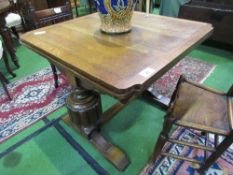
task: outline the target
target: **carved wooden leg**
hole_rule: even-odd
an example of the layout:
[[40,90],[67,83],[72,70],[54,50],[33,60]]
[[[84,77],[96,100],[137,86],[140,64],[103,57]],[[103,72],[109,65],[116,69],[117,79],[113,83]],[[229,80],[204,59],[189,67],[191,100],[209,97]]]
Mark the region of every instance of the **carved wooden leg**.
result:
[[[77,130],[88,139],[89,139],[92,144],[117,168],[122,171],[126,168],[129,163],[127,156],[118,148],[111,143],[106,140],[99,132],[100,128],[97,124],[102,115],[102,110],[100,96],[97,92],[91,91],[78,86],[68,97],[67,102],[68,111],[70,118],[71,122],[71,126]],[[66,118],[66,121],[69,125],[69,122]]]
[[11,97],[8,90],[7,89],[6,85],[5,84],[5,79],[6,79],[2,73],[0,71],[0,81],[3,87],[3,88],[7,95],[10,100],[11,100]]
[[81,87],[77,87],[69,96],[67,100],[67,105],[69,114],[71,118],[71,121],[77,125],[81,130],[81,131],[84,135],[85,136],[89,138],[95,124],[98,120],[102,114],[102,111],[100,99],[100,95],[92,91],[85,90],[85,89]]
[[16,77],[16,76],[15,72],[14,74],[10,67],[9,64],[9,63],[6,52],[4,50],[3,52],[3,60],[5,64],[7,70],[9,74],[10,74],[14,77]]
[[170,116],[166,115],[165,118],[165,120],[163,126],[163,130],[161,132],[156,144],[156,146],[155,146],[152,160],[155,161],[156,159],[160,154],[168,138],[168,135],[172,127],[173,121],[172,117],[171,119]]
[[57,70],[55,66],[55,64],[54,66],[51,62],[50,65],[51,66],[54,78],[54,82],[55,84],[54,83],[56,89],[58,86],[58,79]]

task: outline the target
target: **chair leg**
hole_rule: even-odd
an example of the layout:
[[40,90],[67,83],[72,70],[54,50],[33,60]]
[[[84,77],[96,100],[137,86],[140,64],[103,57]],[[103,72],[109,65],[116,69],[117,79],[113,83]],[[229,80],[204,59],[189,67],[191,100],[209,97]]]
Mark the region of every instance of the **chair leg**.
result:
[[13,41],[11,37],[10,30],[7,28],[3,28],[5,29],[1,29],[1,34],[5,45],[10,55],[12,60],[18,69],[20,67],[18,63],[18,60],[15,54],[15,50],[13,45]]
[[16,29],[16,27],[11,27],[11,29],[13,33],[16,37],[19,41],[19,35]]
[[226,135],[226,137],[219,145],[216,149],[216,151],[212,153],[200,168],[198,171],[200,174],[204,173],[204,171],[205,171],[219,158],[232,143],[233,137],[233,129],[227,137]]
[[[209,138],[207,133],[206,132],[202,132],[202,135],[205,139],[205,146],[207,147],[208,142]],[[204,161],[208,160],[207,159],[207,152],[208,151],[204,150]]]
[[5,64],[7,70],[9,74],[10,74],[14,77],[16,77],[16,76],[15,72],[14,74],[10,67],[9,64],[9,63],[6,52],[4,50],[3,52],[3,60]]
[[11,95],[10,97],[9,91],[8,91],[6,86],[5,83],[6,78],[4,76],[0,71],[0,81],[2,85],[4,90],[6,93],[9,99],[12,100]]
[[168,136],[169,133],[172,127],[172,125],[174,121],[170,116],[166,115],[165,118],[165,120],[163,126],[163,130],[161,132],[156,144],[156,146],[155,146],[152,160],[155,161],[156,159],[160,154],[167,140]]
[[219,135],[215,134],[214,137],[214,144],[215,148],[218,146],[219,142]]
[[54,76],[55,88],[58,88],[58,79],[57,70],[55,66],[55,64],[54,66],[51,62],[50,65],[52,69],[53,75]]
[[[4,76],[2,76],[2,80],[7,84],[9,83],[9,80]],[[3,75],[3,74],[2,73],[2,75]]]

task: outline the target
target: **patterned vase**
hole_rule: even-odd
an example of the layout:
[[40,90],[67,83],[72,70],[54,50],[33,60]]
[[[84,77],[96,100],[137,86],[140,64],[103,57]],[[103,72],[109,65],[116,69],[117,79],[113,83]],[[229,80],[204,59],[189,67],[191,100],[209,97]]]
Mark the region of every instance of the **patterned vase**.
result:
[[100,29],[104,32],[110,34],[119,34],[129,32],[131,29],[131,20],[133,12],[136,2],[136,0],[96,0],[99,14],[101,20],[101,24]]

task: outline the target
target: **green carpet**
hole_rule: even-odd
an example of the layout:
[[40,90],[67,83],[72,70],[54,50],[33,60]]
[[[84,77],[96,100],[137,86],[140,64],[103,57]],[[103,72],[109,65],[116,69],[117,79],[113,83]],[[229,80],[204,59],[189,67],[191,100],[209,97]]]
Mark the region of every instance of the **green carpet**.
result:
[[[139,98],[133,102],[123,110],[103,128],[102,133],[104,136],[124,150],[130,159],[131,163],[124,172],[120,172],[113,167],[90,143],[62,122],[60,122],[65,129],[109,174],[117,175],[118,174],[132,175],[137,174],[143,169],[152,153],[154,145],[162,126],[164,112],[155,106],[147,103]],[[0,160],[0,175],[20,175],[24,174],[37,175],[88,175],[97,174],[79,154],[67,142],[57,131],[56,129],[52,127],[23,145],[19,147],[14,151]],[[209,86],[221,90],[226,91],[233,82],[233,53],[231,52],[202,45],[190,53],[190,56],[201,59],[213,64],[217,65],[215,70],[211,75],[204,83]],[[17,46],[17,54],[21,68],[13,70],[17,75],[16,79],[6,75],[10,81],[14,81],[39,70],[49,65],[47,60],[23,46]],[[22,132],[0,145],[0,153],[10,146],[39,128],[45,124],[41,121],[35,124],[31,127]],[[112,105],[116,100],[106,95],[102,95],[103,108],[106,109]],[[57,117],[66,112],[66,108],[64,107],[49,116],[49,120]]]

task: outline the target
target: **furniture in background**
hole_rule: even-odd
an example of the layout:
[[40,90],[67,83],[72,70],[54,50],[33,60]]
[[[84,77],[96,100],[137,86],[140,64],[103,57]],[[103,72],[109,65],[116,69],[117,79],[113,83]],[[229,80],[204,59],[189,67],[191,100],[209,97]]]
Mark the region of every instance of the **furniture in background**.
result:
[[161,0],[152,0],[152,3],[155,5],[153,6],[159,7],[161,3]]
[[160,5],[160,7],[159,14],[165,16],[177,17],[178,15],[180,6],[190,1],[191,0],[161,0]]
[[157,6],[157,8],[160,4],[160,0],[137,0],[135,7],[135,11],[137,11],[146,12],[147,14],[152,13],[155,6]]
[[[122,35],[107,35],[99,31],[100,21],[97,13],[78,18],[26,33],[21,36],[21,40],[24,44],[38,53],[44,56],[62,72],[66,75],[71,85],[77,89],[68,97],[67,104],[70,113],[64,120],[89,140],[114,166],[123,171],[129,163],[129,160],[123,151],[105,139],[99,132],[103,125],[113,118],[121,110],[146,90],[152,83],[158,79],[168,70],[184,57],[186,53],[206,39],[212,33],[213,27],[209,24],[182,20],[175,18],[171,18],[155,15],[150,15],[145,17],[144,13],[135,12],[132,21],[132,31]],[[100,96],[98,92],[104,92],[118,99],[118,102],[102,113]],[[34,33],[42,30],[46,32],[39,35]]]
[[[54,1],[52,4],[52,1],[47,2],[46,0],[42,0],[38,1],[34,0],[35,1],[25,0],[18,0],[17,2],[23,18],[25,25],[26,30],[30,30],[34,29],[53,24],[67,20],[72,19],[73,17],[70,5],[70,1],[68,0],[58,1]],[[57,5],[55,6],[51,7],[53,6],[51,5]]]
[[135,9],[133,10],[137,11],[141,11],[142,13],[143,9],[144,5],[145,7],[145,2],[142,0],[137,0],[135,7]]
[[14,13],[10,13],[6,16],[5,21],[6,19],[6,27],[10,28],[17,38],[18,40],[19,38],[18,31],[17,33],[16,27],[22,25],[22,21],[20,15]]
[[[89,12],[90,14],[96,12],[97,11],[96,2],[95,0],[88,0]],[[93,12],[93,10],[94,10],[94,11]]]
[[193,0],[190,2],[182,5],[180,9],[179,16],[181,18],[211,23],[214,27],[214,32],[210,39],[216,41],[231,45],[233,45],[233,27],[232,29],[233,23],[233,1],[231,0]]
[[[11,97],[6,85],[6,83],[10,83],[9,82],[5,77],[1,71],[0,72],[0,81],[3,87],[3,88],[7,95],[10,100],[11,100]],[[6,54],[5,54],[1,40],[0,41],[0,62],[2,58],[6,59],[8,59],[4,57],[6,57]]]
[[[208,169],[217,159],[233,142],[233,113],[232,115],[233,107],[232,103],[233,91],[233,84],[227,93],[220,92],[192,82],[188,81],[181,75],[176,89],[171,100],[169,109],[165,117],[163,128],[157,142],[154,152],[154,161],[160,154],[163,156],[168,156],[179,159],[195,163],[200,164],[199,172],[202,173]],[[188,129],[192,129],[199,132],[199,134],[206,135],[205,145],[203,145],[185,142],[171,137],[170,131],[173,129],[172,125],[177,125]],[[167,152],[162,150],[166,142],[192,147],[204,150],[205,153],[204,157],[204,161],[196,160],[191,158],[185,157]],[[209,141],[208,137],[210,133],[214,135],[214,147],[209,145],[208,142]],[[223,136],[226,138],[221,142],[219,142],[219,136]],[[207,155],[207,151],[212,154]]]
[[9,0],[9,1],[11,5],[11,11],[9,11],[9,12],[5,18],[6,23],[6,27],[10,28],[15,36],[16,36],[18,40],[19,38],[19,36],[16,28],[22,28],[23,22],[22,24],[22,19],[20,15],[19,13],[18,15],[17,5],[16,7],[17,1],[18,0]]
[[0,0],[0,33],[1,35],[8,52],[9,52],[10,55],[12,60],[17,67],[19,67],[18,60],[16,56],[14,47],[12,39],[10,30],[6,25],[5,17],[6,17],[9,12],[10,8],[11,10],[11,5],[9,1],[7,0]]
[[67,0],[28,0],[26,1],[31,1],[32,5],[35,9],[36,10],[41,10],[51,8],[57,7],[65,5],[65,4]]
[[4,46],[4,42],[3,44],[1,40],[0,39],[1,46],[3,50],[3,53],[1,58],[5,64],[6,69],[11,76],[12,74],[12,77],[16,77],[16,75],[12,70],[9,63],[8,57],[4,49],[5,47]]
[[72,0],[70,1],[71,3],[71,7],[72,9],[75,8],[76,17],[78,17],[79,16],[78,11],[78,7],[80,7],[80,1],[78,0]]
[[[80,0],[70,0],[72,10],[73,9],[75,9],[76,17],[78,17],[79,16],[78,11],[78,7],[82,6],[81,5],[81,4]],[[95,2],[96,4],[95,0],[85,0],[86,2],[85,6],[87,5],[89,9],[89,13],[92,13],[94,9],[93,7],[95,7]],[[62,1],[65,1],[63,0],[47,0],[48,3],[50,7],[54,7],[59,5],[60,6]],[[37,0],[33,0],[35,1]]]

